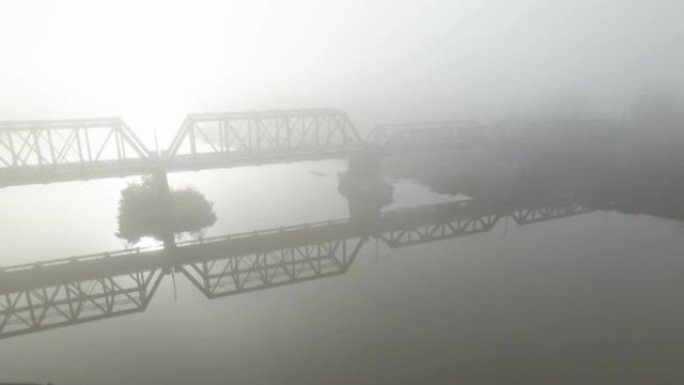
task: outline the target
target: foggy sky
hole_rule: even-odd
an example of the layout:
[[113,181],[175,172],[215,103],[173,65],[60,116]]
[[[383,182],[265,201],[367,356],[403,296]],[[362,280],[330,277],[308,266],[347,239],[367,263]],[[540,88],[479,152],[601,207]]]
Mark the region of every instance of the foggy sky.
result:
[[329,1],[302,0],[288,1],[161,1],[25,0],[0,2],[0,120],[110,116],[123,116],[137,131],[175,131],[186,113],[270,108],[335,107],[345,109],[360,123],[443,119],[529,113],[542,109],[546,100],[569,94],[588,99],[594,113],[619,113],[639,89],[654,87],[680,92],[684,87],[684,54],[680,40],[684,34],[683,1],[604,0],[370,1],[365,0]]

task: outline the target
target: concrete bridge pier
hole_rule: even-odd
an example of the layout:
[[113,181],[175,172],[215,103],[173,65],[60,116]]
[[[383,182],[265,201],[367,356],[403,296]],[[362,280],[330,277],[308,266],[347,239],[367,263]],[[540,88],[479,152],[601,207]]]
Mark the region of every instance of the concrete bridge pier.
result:
[[386,181],[382,173],[380,156],[372,151],[363,151],[350,156],[348,170],[339,174],[338,192],[348,200],[350,217],[351,221],[361,226],[372,236],[375,232],[375,226],[379,221],[382,208],[393,202],[393,186]]

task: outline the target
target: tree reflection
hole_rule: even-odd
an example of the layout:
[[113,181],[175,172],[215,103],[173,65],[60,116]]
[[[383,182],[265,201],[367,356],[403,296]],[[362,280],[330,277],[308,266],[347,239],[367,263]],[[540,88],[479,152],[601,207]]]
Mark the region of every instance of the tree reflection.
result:
[[132,244],[138,243],[142,237],[152,237],[159,240],[168,241],[173,241],[175,236],[185,233],[198,233],[203,229],[212,225],[216,222],[217,218],[213,210],[213,203],[209,201],[199,192],[190,188],[184,189],[170,190],[164,177],[157,177],[147,176],[139,183],[132,183],[122,190],[120,199],[118,220],[119,228],[117,236]]

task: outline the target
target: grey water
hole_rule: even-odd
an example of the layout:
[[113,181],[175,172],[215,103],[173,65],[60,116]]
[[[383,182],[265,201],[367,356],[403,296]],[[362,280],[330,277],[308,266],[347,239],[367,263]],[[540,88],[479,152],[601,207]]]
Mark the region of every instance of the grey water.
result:
[[[0,382],[28,382],[83,385],[223,383],[250,384],[488,384],[571,383],[676,384],[684,377],[681,355],[684,344],[684,312],[682,308],[684,227],[678,222],[651,217],[597,211],[524,225],[501,219],[491,230],[466,236],[394,248],[375,238],[366,242],[346,273],[209,300],[180,274],[164,278],[146,310],[141,312],[0,339]],[[168,180],[173,187],[192,186],[213,202],[218,221],[203,233],[204,237],[347,218],[350,205],[337,191],[337,173],[345,169],[345,162],[330,161],[171,174]],[[6,188],[0,191],[4,215],[0,267],[122,249],[127,246],[116,237],[118,200],[121,189],[136,178]],[[394,201],[382,211],[463,200],[469,197],[438,194],[412,180],[393,180]]]

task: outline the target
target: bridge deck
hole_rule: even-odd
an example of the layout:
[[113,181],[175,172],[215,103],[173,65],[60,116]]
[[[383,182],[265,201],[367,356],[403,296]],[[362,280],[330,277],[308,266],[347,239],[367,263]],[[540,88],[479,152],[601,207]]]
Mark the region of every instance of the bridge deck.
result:
[[59,282],[89,279],[110,275],[122,275],[145,270],[168,269],[190,263],[237,257],[249,254],[260,254],[336,241],[374,236],[384,240],[391,247],[398,247],[441,239],[473,234],[491,229],[501,217],[510,216],[521,224],[531,223],[584,213],[590,210],[575,204],[546,207],[522,207],[508,203],[495,204],[485,201],[469,200],[465,201],[443,203],[385,212],[377,220],[362,222],[346,219],[264,230],[182,242],[167,250],[160,246],[143,249],[126,249],[113,252],[0,268],[0,292],[23,290],[54,284]]

